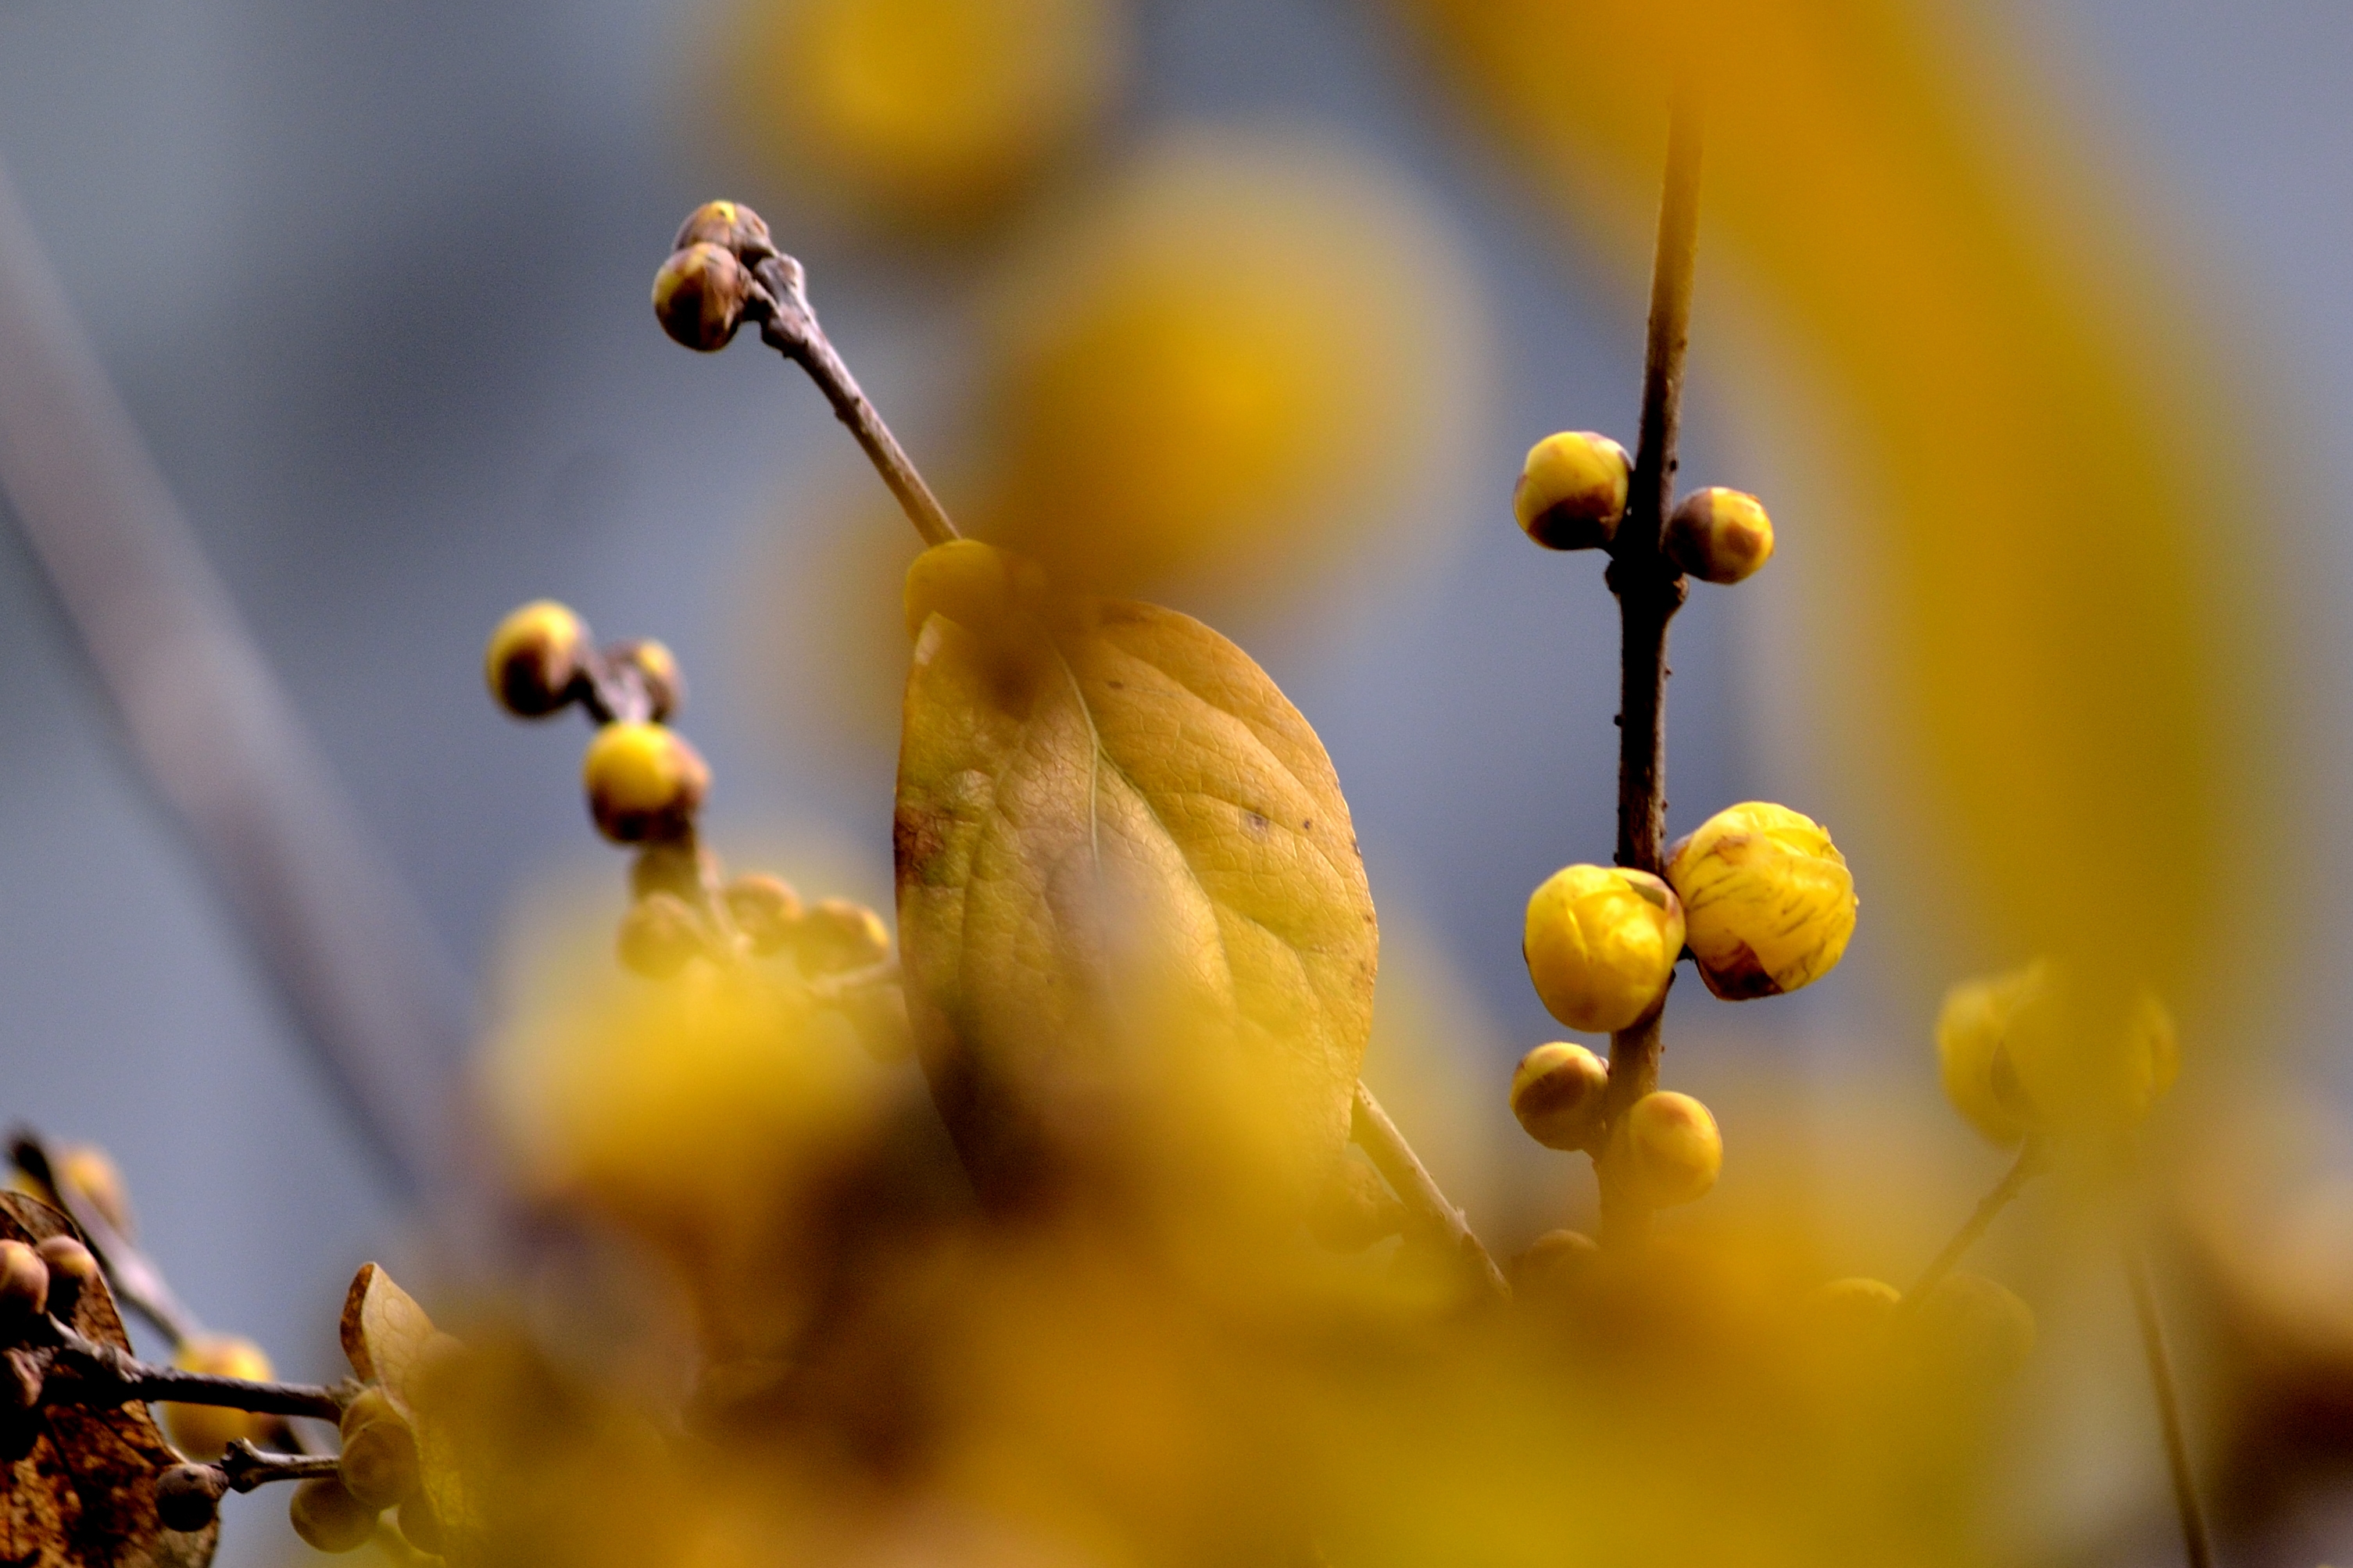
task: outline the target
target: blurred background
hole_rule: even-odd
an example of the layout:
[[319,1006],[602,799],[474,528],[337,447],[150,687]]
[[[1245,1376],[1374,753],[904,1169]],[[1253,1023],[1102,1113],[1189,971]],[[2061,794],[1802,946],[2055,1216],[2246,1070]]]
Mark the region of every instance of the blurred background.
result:
[[[333,1308],[358,1262],[411,1249],[438,1121],[512,985],[519,910],[620,914],[625,878],[578,802],[579,728],[509,721],[481,689],[481,639],[513,604],[561,597],[607,637],[660,637],[689,672],[684,728],[714,765],[710,833],[733,859],[886,907],[906,526],[804,379],[751,344],[703,361],[663,339],[645,296],[679,218],[713,195],[748,200],[802,259],[832,336],[958,518],[1092,581],[1198,613],[1253,652],[1322,733],[1350,797],[1387,940],[1371,1080],[1499,1251],[1590,1211],[1589,1178],[1518,1136],[1502,1094],[1514,1057],[1553,1036],[1517,952],[1527,890],[1564,861],[1607,858],[1614,830],[1616,617],[1596,559],[1541,555],[1511,525],[1507,500],[1525,447],[1555,428],[1599,428],[1633,446],[1648,239],[1664,117],[1627,60],[1644,26],[1567,6],[1217,0],[782,0],[370,5],[0,2],[0,239],[20,326],[0,361],[0,1110],[117,1154],[154,1253],[201,1314],[263,1342],[291,1373],[332,1373]],[[2349,14],[2327,5],[2066,0],[2039,6],[1825,7],[1715,104],[1683,477],[1758,491],[1776,515],[1780,554],[1738,591],[1698,587],[1672,633],[1671,830],[1738,800],[1777,798],[1827,821],[1856,867],[1863,922],[1844,967],[1806,994],[1729,1010],[1686,984],[1670,1005],[1668,1081],[1706,1098],[1727,1127],[1729,1211],[1804,1194],[1843,1216],[1844,1271],[1905,1274],[2001,1168],[1939,1104],[1929,1028],[1944,986],[2084,935],[2094,958],[2127,952],[2176,998],[2203,1103],[2301,1107],[2262,1146],[2320,1152],[2274,1174],[2311,1291],[2346,1280],[2353,1217],[2337,1177],[2352,841],[2332,796],[2353,750],[2343,621],[2353,546],[2333,500],[2353,479]],[[91,537],[76,453],[121,483],[145,451],[162,485],[122,490],[201,552],[150,563],[249,641],[285,710],[248,729],[129,730],[55,554]],[[2120,1301],[2052,1279],[2048,1416],[2021,1436],[2024,1521],[2058,1561],[2165,1560],[2162,1480]],[[276,753],[321,838],[378,858],[253,869],[249,784],[159,781],[151,760],[260,739],[322,760]],[[301,938],[365,942],[415,987],[361,1005],[409,1066],[357,1081],[321,1022],[351,996],[289,967]],[[2278,1562],[2353,1545],[2323,1488],[2265,1528]],[[61,384],[129,410],[111,446],[35,433]],[[327,927],[254,889],[285,885],[376,912]],[[278,1552],[232,1508],[227,1563]]]

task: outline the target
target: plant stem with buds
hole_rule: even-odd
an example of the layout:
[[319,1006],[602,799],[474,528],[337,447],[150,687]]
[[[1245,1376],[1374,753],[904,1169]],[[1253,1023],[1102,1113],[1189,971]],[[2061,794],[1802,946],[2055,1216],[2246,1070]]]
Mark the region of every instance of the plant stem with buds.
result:
[[[1666,688],[1668,625],[1686,597],[1687,584],[1661,549],[1663,524],[1672,503],[1682,387],[1694,274],[1703,124],[1690,81],[1679,78],[1671,107],[1667,162],[1653,265],[1639,440],[1625,516],[1614,543],[1608,578],[1621,615],[1621,680],[1618,864],[1656,874],[1662,870],[1665,813],[1663,706]],[[1634,1103],[1656,1088],[1662,1050],[1661,1008],[1613,1037],[1603,1107],[1604,1126],[1616,1128]],[[1639,1242],[1648,1228],[1648,1208],[1627,1188],[1621,1140],[1610,1140],[1598,1160],[1602,1242],[1612,1247]]]
[[227,1407],[280,1416],[303,1416],[336,1423],[356,1388],[244,1380],[146,1363],[127,1352],[93,1341],[53,1317],[44,1319],[40,1337],[47,1361],[39,1393],[42,1404],[108,1406],[143,1402],[164,1402]]

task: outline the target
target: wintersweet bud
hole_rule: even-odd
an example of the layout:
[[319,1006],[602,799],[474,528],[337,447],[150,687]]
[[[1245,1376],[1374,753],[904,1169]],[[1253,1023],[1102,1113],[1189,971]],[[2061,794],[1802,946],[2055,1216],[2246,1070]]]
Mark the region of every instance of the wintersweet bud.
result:
[[1632,1192],[1651,1207],[1671,1207],[1696,1201],[1710,1192],[1721,1172],[1722,1139],[1714,1117],[1696,1098],[1672,1091],[1655,1091],[1642,1097],[1625,1113],[1625,1152]]
[[301,1540],[315,1550],[331,1554],[357,1551],[375,1536],[379,1510],[370,1508],[353,1497],[341,1482],[329,1477],[301,1481],[289,1502],[290,1521]]
[[49,1293],[49,1272],[47,1265],[32,1247],[16,1240],[0,1240],[0,1324],[20,1322],[47,1311]]
[[[272,1428],[275,1418],[224,1406],[168,1403],[160,1406],[174,1445],[194,1459],[216,1459],[230,1442],[239,1438],[258,1440]],[[273,1374],[270,1361],[259,1348],[248,1340],[227,1335],[198,1335],[183,1342],[174,1352],[174,1363],[185,1371],[251,1381],[269,1381]]]
[[2000,1283],[1972,1273],[1957,1272],[1947,1276],[1919,1302],[1912,1330],[1918,1346],[1938,1368],[1960,1382],[1974,1385],[1998,1385],[2012,1379],[2024,1368],[2037,1340],[2035,1315],[2026,1302]]
[[396,1414],[368,1422],[345,1437],[338,1459],[338,1476],[346,1490],[364,1506],[378,1510],[396,1506],[417,1491],[422,1484],[417,1443],[410,1425]]
[[1535,542],[1552,550],[1606,548],[1612,542],[1627,505],[1631,464],[1623,447],[1610,437],[1589,432],[1562,432],[1546,437],[1530,449],[1514,495],[1514,513],[1520,527]]
[[89,1205],[120,1237],[128,1241],[135,1237],[135,1220],[129,1204],[127,1186],[116,1163],[104,1149],[93,1144],[69,1144],[57,1151],[52,1163],[52,1177]]
[[[1957,985],[1947,994],[1936,1029],[1942,1086],[1950,1103],[1990,1142],[2010,1147],[2058,1119],[2100,1121],[2130,1127],[2144,1119],[2178,1079],[2180,1058],[2178,1033],[2170,1013],[2154,994],[2143,990],[2134,996],[2121,1021],[2089,1026],[2070,1016],[2064,973],[2040,959],[2019,972]],[[2103,1040],[2114,1043],[2110,1053],[2096,1054]]]
[[617,941],[617,953],[624,967],[649,979],[666,980],[679,973],[691,960],[706,951],[702,925],[684,901],[670,893],[656,892],[636,900],[623,918]]
[[1556,1229],[1540,1235],[1511,1262],[1511,1279],[1516,1292],[1525,1299],[1557,1301],[1571,1299],[1601,1256],[1599,1246],[1590,1237],[1571,1229]]
[[1685,939],[1684,908],[1668,884],[1649,873],[1619,867],[1572,865],[1556,873],[1534,892],[1526,909],[1523,954],[1539,997],[1552,1016],[1568,1027],[1592,1032],[1614,1032],[1633,1025],[1661,1004]]
[[737,331],[755,284],[749,271],[733,252],[718,245],[696,242],[675,252],[658,272],[652,289],[653,308],[665,331],[678,343],[702,353],[715,352],[726,346]]
[[344,1408],[339,1421],[339,1433],[347,1440],[373,1422],[383,1419],[401,1419],[399,1409],[381,1387],[372,1385],[360,1390]]
[[755,261],[776,252],[769,226],[754,211],[735,202],[723,199],[707,202],[689,216],[678,232],[672,249],[680,252],[698,244],[715,245],[747,261]]
[[1589,1049],[1573,1043],[1555,1042],[1537,1047],[1522,1057],[1513,1078],[1509,1100],[1513,1112],[1529,1136],[1547,1147],[1564,1151],[1590,1149],[1601,1130],[1602,1101],[1608,1084],[1608,1066]]
[[1794,991],[1822,976],[1839,963],[1854,928],[1856,903],[1852,874],[1826,830],[1808,817],[1774,803],[1750,802],[1725,808],[1670,848],[1666,877],[1682,900],[1689,945],[1709,990],[1722,999],[1741,1000]]
[[501,621],[488,642],[485,658],[486,678],[492,695],[508,712],[522,718],[543,718],[568,705],[578,692],[577,683],[589,646],[588,630],[575,611],[558,602],[540,599],[519,607]]
[[937,614],[977,635],[988,636],[1023,613],[1034,613],[1045,601],[1046,579],[1043,569],[1031,560],[973,539],[957,539],[923,551],[910,566],[903,583],[902,602],[908,636],[917,637],[932,615]]
[[1773,527],[1766,510],[1754,495],[1720,487],[1710,487],[1690,493],[1675,507],[1664,528],[1662,543],[1665,554],[1679,570],[1710,583],[1728,585],[1746,578],[1768,561],[1774,547]]
[[219,1501],[227,1489],[227,1476],[220,1468],[208,1465],[185,1464],[164,1469],[155,1483],[154,1499],[158,1519],[166,1529],[185,1533],[203,1530],[216,1519]]
[[722,895],[732,921],[746,938],[754,954],[765,956],[779,952],[793,942],[804,916],[804,906],[797,890],[781,878],[766,874],[744,874],[728,882]]
[[601,727],[585,754],[583,774],[591,811],[599,831],[618,843],[682,837],[709,788],[709,767],[686,741],[664,726],[649,722],[618,721]]

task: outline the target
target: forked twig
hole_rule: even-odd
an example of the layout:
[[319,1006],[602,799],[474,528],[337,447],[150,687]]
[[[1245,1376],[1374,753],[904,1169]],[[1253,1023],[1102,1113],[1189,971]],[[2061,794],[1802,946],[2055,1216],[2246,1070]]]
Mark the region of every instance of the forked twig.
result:
[[1354,1096],[1351,1135],[1406,1205],[1409,1215],[1462,1262],[1489,1295],[1502,1300],[1511,1297],[1510,1286],[1461,1211],[1451,1203],[1370,1091],[1359,1080]]

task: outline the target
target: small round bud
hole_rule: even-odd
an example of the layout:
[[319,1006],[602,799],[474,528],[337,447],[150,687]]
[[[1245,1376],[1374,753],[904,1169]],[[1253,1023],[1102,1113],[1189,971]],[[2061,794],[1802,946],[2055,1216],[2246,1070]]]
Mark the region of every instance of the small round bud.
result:
[[501,620],[486,647],[486,680],[494,698],[509,713],[524,718],[546,717],[569,704],[579,692],[584,660],[590,644],[587,627],[569,606],[543,599],[522,605]]
[[686,689],[681,670],[674,654],[662,643],[654,639],[629,639],[612,645],[605,652],[614,665],[635,671],[642,683],[651,707],[648,716],[653,722],[667,722],[684,704]]
[[713,200],[696,209],[683,223],[674,242],[674,250],[682,250],[698,244],[716,245],[746,260],[756,260],[776,251],[769,228],[762,218],[749,208],[731,200]]
[[371,1385],[361,1390],[344,1408],[339,1421],[339,1433],[346,1441],[367,1426],[378,1420],[404,1420],[397,1406],[381,1387]]
[[47,1311],[50,1288],[49,1268],[35,1248],[18,1240],[0,1240],[0,1329],[21,1324]]
[[[224,1406],[167,1403],[159,1407],[174,1446],[195,1459],[216,1459],[235,1439],[263,1441],[278,1418]],[[258,1382],[269,1380],[274,1375],[268,1356],[249,1341],[227,1335],[199,1335],[184,1342],[174,1352],[174,1363],[185,1371]]]
[[1565,1301],[1574,1296],[1601,1255],[1597,1242],[1582,1233],[1569,1229],[1556,1229],[1541,1235],[1511,1262],[1510,1274],[1515,1291],[1532,1299]]
[[52,1162],[52,1176],[77,1195],[124,1240],[135,1239],[135,1223],[128,1200],[127,1188],[113,1160],[103,1149],[92,1144],[74,1144],[61,1149]]
[[1688,942],[1707,987],[1719,998],[1741,1000],[1794,991],[1828,973],[1841,959],[1854,928],[1856,902],[1852,874],[1827,831],[1810,818],[1778,805],[1753,801],[1725,809],[1670,848],[1666,877],[1682,900]]
[[48,1295],[47,1310],[50,1315],[69,1324],[83,1292],[102,1285],[103,1275],[100,1264],[88,1247],[73,1237],[59,1235],[44,1239],[35,1249],[48,1270]]
[[2020,1297],[2000,1284],[1978,1275],[1957,1272],[1941,1280],[1919,1304],[1911,1328],[1915,1342],[1951,1376],[1969,1384],[1998,1384],[2010,1381],[2023,1370],[2037,1340],[2034,1312]]
[[1989,981],[1968,982],[1953,987],[1946,996],[1936,1026],[1941,1085],[1949,1102],[1989,1141],[2004,1148],[2019,1143],[2036,1124],[2036,1110],[2023,1092],[2010,1052],[2011,1037],[2021,1018],[2042,999],[2052,981],[2049,965],[2039,963]]
[[1554,1042],[1533,1048],[1521,1058],[1513,1079],[1509,1098],[1513,1112],[1529,1136],[1548,1148],[1566,1151],[1590,1149],[1601,1129],[1602,1101],[1608,1084],[1608,1066],[1588,1048],[1568,1042]]
[[780,952],[793,942],[805,915],[802,901],[795,888],[779,877],[756,873],[738,876],[726,885],[723,896],[731,918],[746,938],[754,953],[764,956]]
[[1031,560],[972,539],[958,539],[926,550],[911,564],[903,583],[902,605],[908,636],[914,638],[933,615],[939,615],[977,636],[991,636],[1023,613],[1035,613],[1045,601],[1047,586],[1043,569]]
[[1722,1141],[1715,1118],[1701,1102],[1692,1097],[1672,1091],[1655,1091],[1641,1098],[1626,1112],[1624,1156],[1628,1163],[1633,1190],[1649,1206],[1663,1208],[1691,1203],[1705,1195],[1715,1184],[1722,1163]]
[[1514,512],[1520,528],[1535,542],[1553,551],[1606,548],[1613,542],[1627,505],[1631,464],[1623,447],[1607,437],[1589,432],[1563,432],[1546,437],[1530,449],[1514,495]]
[[1684,942],[1683,910],[1668,884],[1647,872],[1615,867],[1572,865],[1553,875],[1534,892],[1526,908],[1523,953],[1538,995],[1553,1016],[1572,1029],[1610,1033],[1629,1026],[1660,1005]]
[[709,768],[698,752],[676,732],[656,723],[620,721],[601,726],[586,752],[583,774],[592,816],[606,837],[622,844],[678,837],[686,832],[709,787]]
[[1948,991],[1936,1024],[1941,1083],[1950,1102],[1989,1141],[2007,1147],[2055,1122],[2092,1121],[2127,1128],[2142,1121],[2179,1075],[2179,1043],[2171,1015],[2155,995],[2144,990],[2117,1010],[2086,1018],[2072,1010],[2088,999],[2070,993],[2066,973],[2040,959],[2025,968],[1993,979],[1965,983]]
[[889,931],[876,911],[846,899],[826,899],[807,909],[796,939],[797,965],[804,974],[844,973],[877,964],[889,955]]
[[1344,1156],[1335,1163],[1308,1213],[1309,1234],[1321,1245],[1337,1253],[1355,1254],[1400,1231],[1404,1223],[1404,1208],[1374,1168],[1366,1160]]
[[709,951],[702,921],[684,901],[669,893],[655,893],[636,901],[623,918],[616,944],[622,965],[648,979],[666,980],[678,974],[691,960]]
[[420,1489],[421,1472],[415,1434],[407,1422],[395,1415],[370,1421],[345,1438],[338,1460],[338,1475],[344,1488],[363,1505],[376,1510],[396,1506]]
[[1840,1336],[1865,1337],[1883,1331],[1902,1299],[1902,1292],[1890,1283],[1865,1277],[1852,1277],[1826,1282],[1810,1294],[1807,1303],[1818,1326]]
[[1675,507],[1665,526],[1661,546],[1670,561],[1681,571],[1712,584],[1730,584],[1746,578],[1768,561],[1774,547],[1773,527],[1765,510],[1755,496],[1718,486],[1694,491]]
[[729,343],[741,323],[754,285],[750,272],[731,250],[711,243],[695,243],[674,253],[658,272],[652,289],[653,308],[666,332],[679,344],[704,353],[716,352]]
[[164,1528],[183,1533],[203,1531],[216,1519],[219,1500],[227,1489],[227,1478],[222,1470],[210,1465],[180,1464],[164,1470],[156,1479],[154,1492],[155,1510]]
[[854,987],[841,1000],[841,1009],[871,1058],[886,1065],[904,1060],[914,1052],[913,1034],[902,986],[878,984]]
[[426,1553],[438,1555],[443,1553],[445,1544],[443,1531],[427,1498],[421,1490],[411,1495],[399,1505],[396,1518],[400,1532],[413,1547]]
[[379,1511],[360,1502],[336,1479],[318,1478],[300,1482],[289,1502],[290,1520],[297,1534],[314,1550],[329,1553],[351,1552],[365,1545],[375,1533]]

